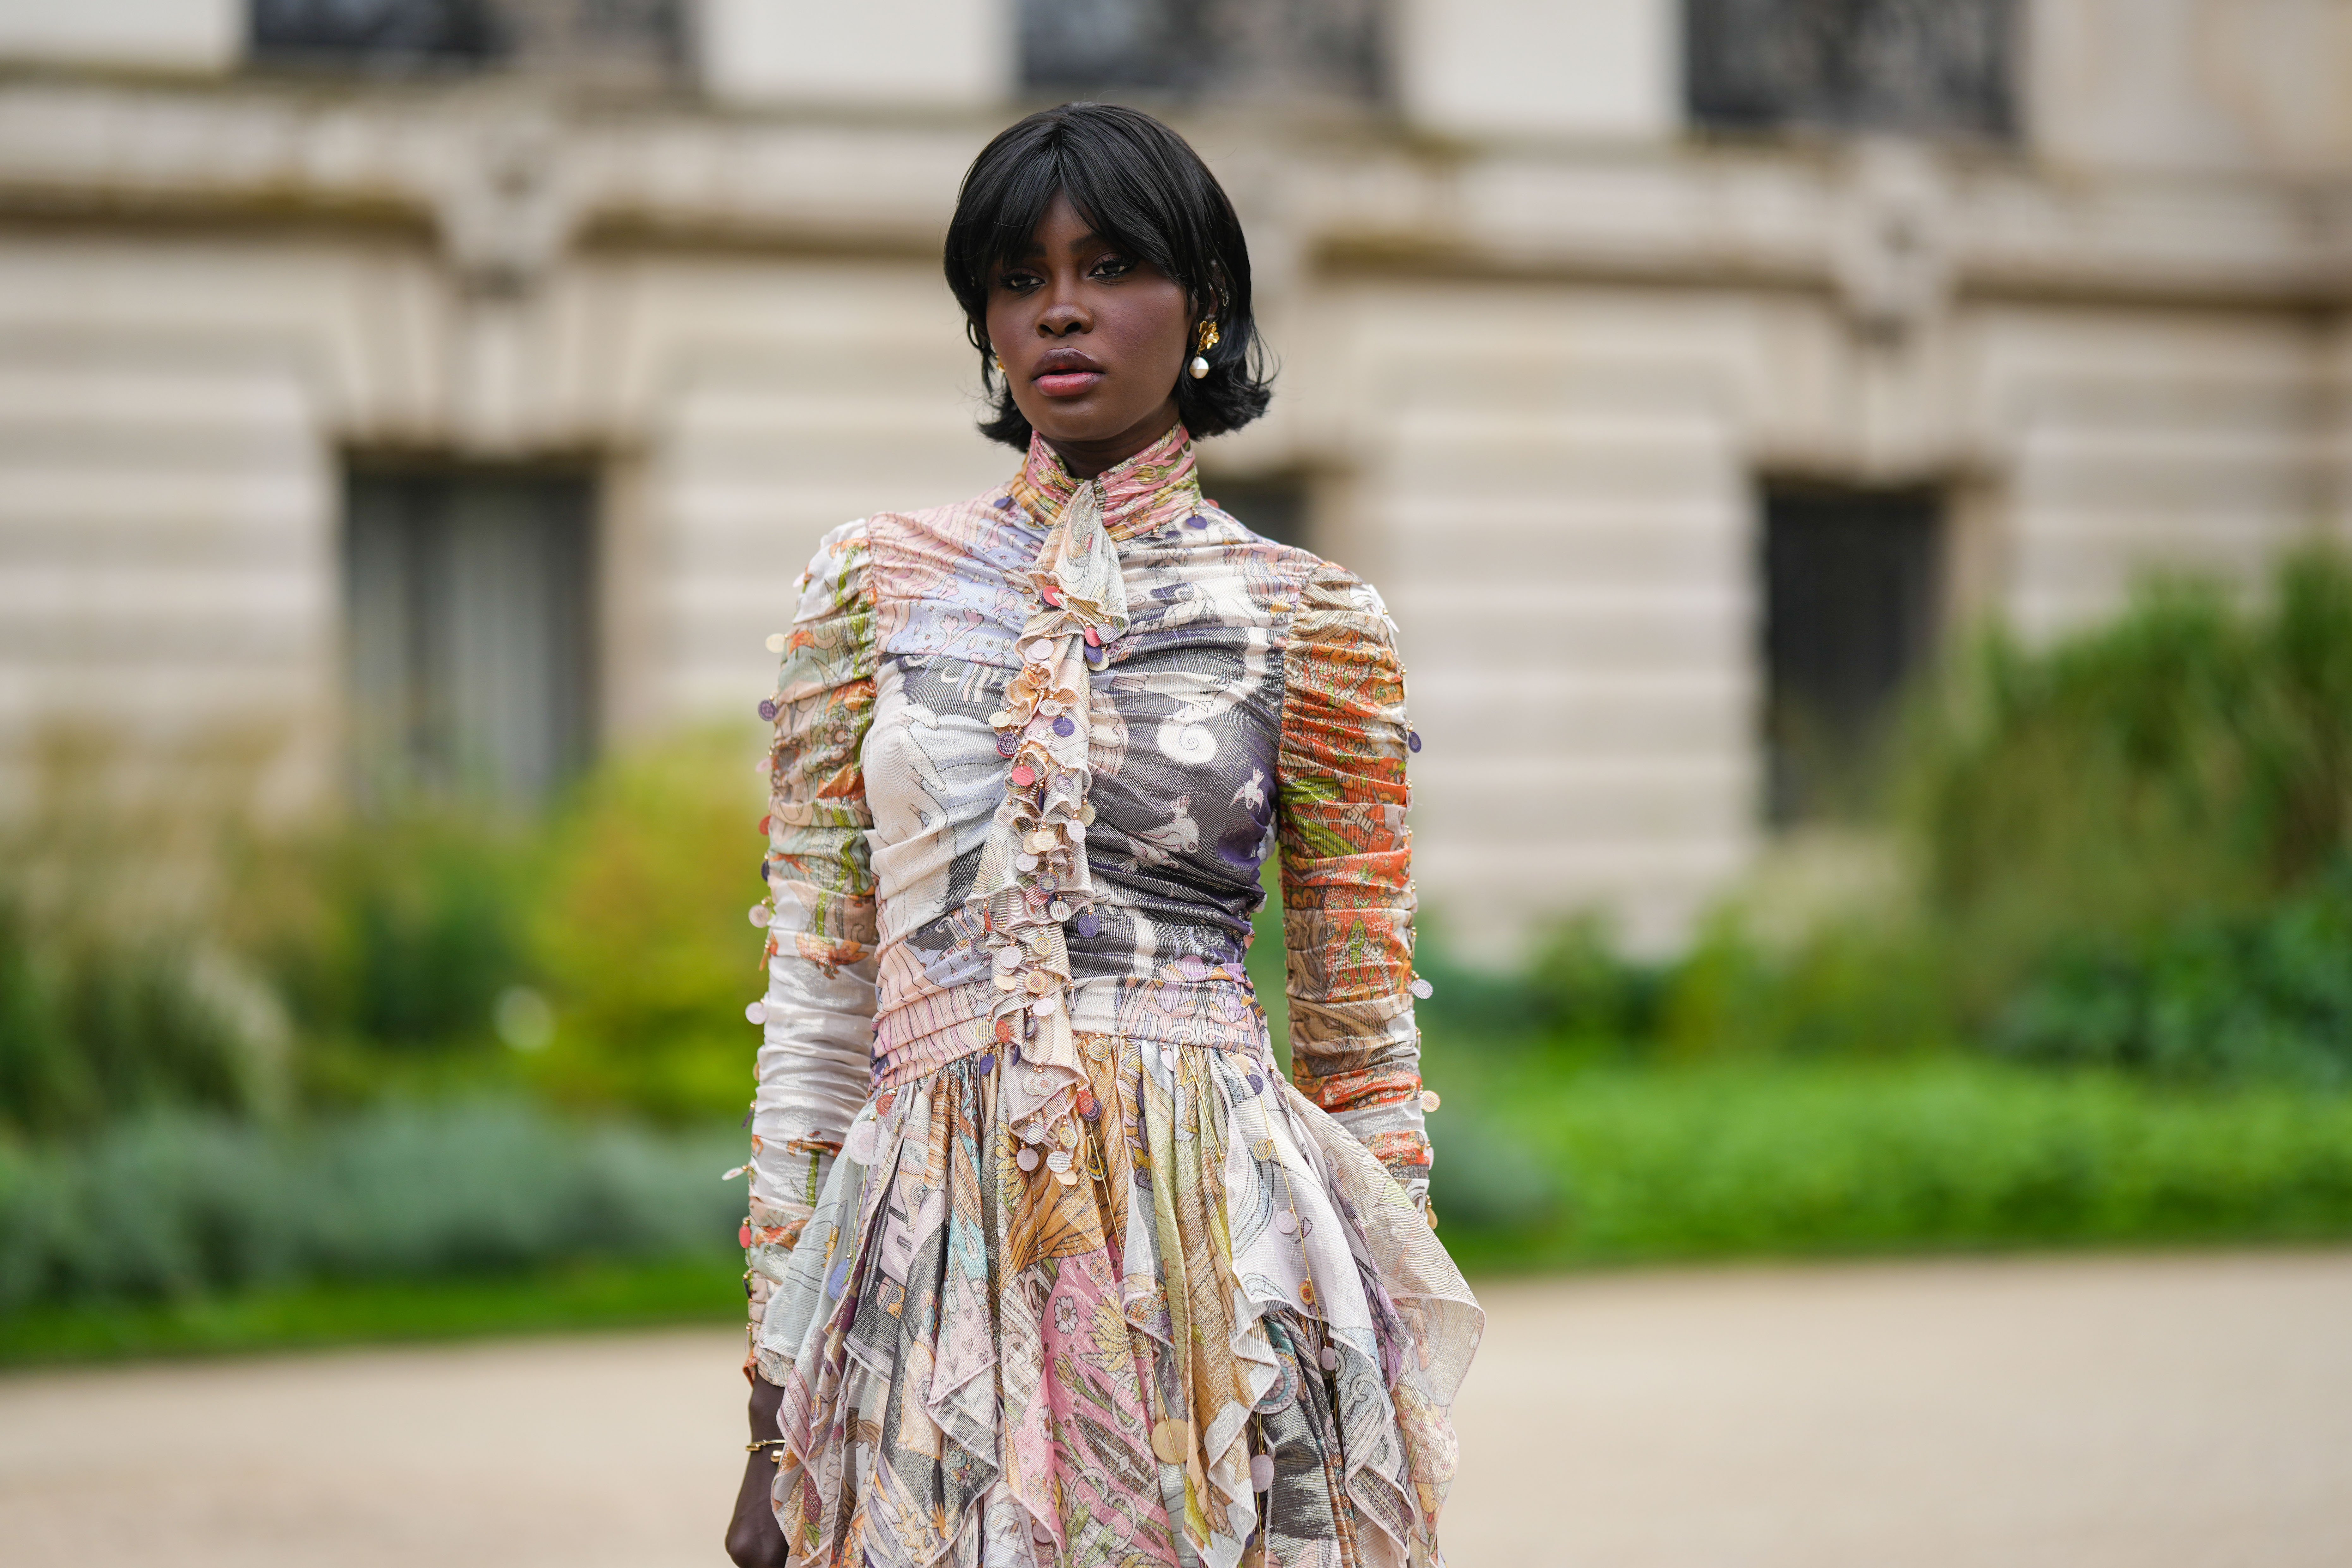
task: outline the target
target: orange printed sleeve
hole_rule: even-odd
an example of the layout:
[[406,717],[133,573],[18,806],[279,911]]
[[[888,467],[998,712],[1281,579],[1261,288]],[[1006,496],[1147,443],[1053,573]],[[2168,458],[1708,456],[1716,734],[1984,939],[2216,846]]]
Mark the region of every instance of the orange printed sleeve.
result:
[[1293,1079],[1302,1092],[1349,1128],[1424,1207],[1430,1170],[1412,966],[1415,896],[1411,876],[1406,765],[1412,741],[1393,625],[1374,589],[1327,563],[1304,585],[1285,647],[1285,705],[1277,761],[1278,817]]

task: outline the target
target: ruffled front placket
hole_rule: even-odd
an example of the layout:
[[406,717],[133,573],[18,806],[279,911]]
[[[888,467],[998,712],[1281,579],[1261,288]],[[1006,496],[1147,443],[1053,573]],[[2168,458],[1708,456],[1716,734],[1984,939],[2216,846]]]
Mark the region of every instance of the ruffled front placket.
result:
[[1129,618],[1117,550],[1104,525],[1102,484],[1091,479],[1077,487],[1025,576],[1039,603],[1018,639],[1021,664],[992,721],[1008,770],[1004,797],[994,817],[968,905],[980,910],[998,997],[993,1011],[995,1040],[1013,1057],[1003,1081],[1006,1118],[1024,1144],[1015,1158],[1025,1172],[1043,1163],[1065,1186],[1078,1180],[1076,1117],[1097,1117],[1069,1022],[1070,969],[1064,926],[1090,937],[1097,928],[1085,839],[1096,814],[1089,801],[1089,671],[1105,666],[1109,645],[1128,630]]

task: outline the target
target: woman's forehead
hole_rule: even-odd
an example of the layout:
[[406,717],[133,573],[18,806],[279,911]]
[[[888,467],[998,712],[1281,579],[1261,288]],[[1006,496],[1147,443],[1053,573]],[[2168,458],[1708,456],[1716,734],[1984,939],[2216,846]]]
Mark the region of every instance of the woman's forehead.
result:
[[1055,249],[1078,254],[1111,247],[1134,249],[1138,242],[1101,225],[1065,190],[1057,187],[1024,228],[1018,228],[1016,220],[1001,221],[1002,238],[990,258],[999,265],[1039,258]]

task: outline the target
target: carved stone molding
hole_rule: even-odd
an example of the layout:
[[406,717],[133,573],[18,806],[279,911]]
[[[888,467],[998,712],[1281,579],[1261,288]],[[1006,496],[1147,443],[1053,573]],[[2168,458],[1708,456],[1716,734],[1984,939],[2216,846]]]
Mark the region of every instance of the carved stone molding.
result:
[[[1830,158],[1817,149],[1709,148],[1628,154],[1586,148],[1438,155],[1373,138],[1300,144],[1254,121],[1254,155],[1282,163],[1286,222],[1309,266],[1337,258],[1350,266],[1832,288],[1847,295],[1860,321],[1913,321],[1944,292],[2312,307],[2352,305],[2352,200],[2288,180],[2112,174],[2059,179],[2021,162],[1873,142]],[[28,80],[0,83],[0,215],[142,222],[414,221],[431,226],[474,289],[529,288],[583,233],[693,244],[936,256],[938,226],[967,162],[994,123],[858,126],[714,116],[667,104],[575,118],[530,84],[479,82],[457,90],[403,88],[329,101],[269,82],[204,91]],[[1228,133],[1205,116],[1184,126],[1213,142]]]
[[559,262],[582,218],[584,191],[576,161],[567,154],[566,130],[551,114],[508,110],[486,111],[451,136],[434,169],[433,201],[438,229],[455,272],[469,289],[490,295],[525,292]]
[[1917,144],[1874,139],[1855,146],[1832,243],[1831,267],[1845,307],[1858,328],[1870,336],[1901,337],[1940,314],[1947,306],[1954,280],[1952,200],[1932,155]]

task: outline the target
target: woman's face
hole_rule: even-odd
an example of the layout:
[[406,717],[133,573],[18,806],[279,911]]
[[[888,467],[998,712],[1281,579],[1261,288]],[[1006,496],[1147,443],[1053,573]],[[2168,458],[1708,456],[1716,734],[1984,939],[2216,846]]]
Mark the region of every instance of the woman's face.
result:
[[1174,388],[1192,350],[1192,316],[1185,289],[1145,260],[1126,254],[1093,233],[1065,195],[1056,195],[1023,254],[998,268],[990,281],[985,325],[1018,408],[1079,477],[1091,477],[1159,439],[1177,419]]

